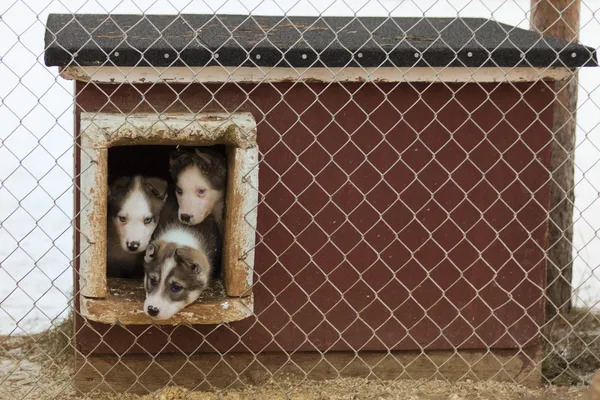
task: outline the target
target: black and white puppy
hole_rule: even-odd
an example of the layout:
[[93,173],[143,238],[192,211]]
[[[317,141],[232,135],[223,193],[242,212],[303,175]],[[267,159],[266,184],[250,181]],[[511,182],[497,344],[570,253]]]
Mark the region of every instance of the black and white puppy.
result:
[[161,214],[167,200],[167,181],[159,178],[140,176],[125,176],[117,179],[109,186],[108,197],[108,224],[107,272],[109,277],[134,278],[141,278],[143,274],[143,255],[159,222]]
[[197,300],[199,296],[208,286],[214,271],[218,269],[218,263],[220,252],[220,236],[215,218],[211,214],[196,226],[185,225],[178,221],[169,224],[156,233],[156,238],[149,244],[145,254],[144,261],[146,298],[143,311],[153,318],[160,320],[169,319],[183,308]]
[[170,157],[170,172],[175,184],[175,191],[178,204],[178,218],[182,223],[193,226],[199,224],[209,215],[213,215],[221,233],[223,232],[223,217],[225,198],[227,163],[225,155],[211,147],[199,147],[195,148],[174,150]]

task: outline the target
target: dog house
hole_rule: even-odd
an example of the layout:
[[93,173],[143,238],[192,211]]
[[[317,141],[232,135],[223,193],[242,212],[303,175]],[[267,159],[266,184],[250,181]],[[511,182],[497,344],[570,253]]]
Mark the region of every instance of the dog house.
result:
[[[75,83],[75,228],[76,347],[84,359],[75,377],[81,387],[95,389],[109,383],[113,389],[150,390],[169,382],[195,387],[255,382],[286,372],[325,378],[335,373],[383,378],[491,378],[539,382],[541,353],[540,328],[544,322],[545,251],[547,231],[554,95],[552,82],[570,77],[574,68],[597,65],[595,50],[488,20],[464,18],[422,18],[254,17],[226,15],[50,15],[47,22],[45,62]],[[111,167],[143,147],[147,166],[161,169],[158,155],[162,146],[224,145],[229,160],[222,286],[165,324],[153,325],[141,310],[141,283],[106,280],[106,190]]]

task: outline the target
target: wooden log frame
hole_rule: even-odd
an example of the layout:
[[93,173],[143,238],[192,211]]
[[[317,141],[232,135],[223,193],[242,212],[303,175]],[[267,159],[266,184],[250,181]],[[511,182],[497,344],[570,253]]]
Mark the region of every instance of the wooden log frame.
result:
[[[558,313],[564,314],[571,310],[572,285],[573,217],[574,199],[574,154],[576,134],[576,118],[578,79],[577,71],[573,70],[567,78],[554,83],[554,90],[556,94],[556,100],[553,112],[554,118],[553,128],[554,138],[552,145],[550,208],[550,216],[548,238],[548,251],[546,299],[546,312],[548,320]],[[531,28],[545,35],[556,37],[572,42],[578,42],[579,30],[580,0],[531,0]]]
[[[81,308],[82,315],[91,320],[104,323],[150,324],[152,320],[142,312],[143,288],[132,283],[127,284],[106,278],[107,191],[108,185],[108,149],[113,146],[148,145],[226,145],[228,161],[228,190],[226,200],[226,217],[223,252],[224,287],[223,296],[213,296],[186,309],[184,321],[179,318],[161,322],[167,324],[187,323],[208,324],[239,320],[252,315],[253,301],[251,292],[254,264],[254,250],[258,195],[258,149],[256,143],[256,124],[252,114],[245,112],[231,114],[223,113],[203,113],[197,114],[175,113],[159,114],[149,113],[124,115],[116,113],[81,113],[80,123],[81,139],[81,156],[80,197],[81,211],[79,237],[81,258],[79,276]],[[128,298],[120,292],[131,294]]]

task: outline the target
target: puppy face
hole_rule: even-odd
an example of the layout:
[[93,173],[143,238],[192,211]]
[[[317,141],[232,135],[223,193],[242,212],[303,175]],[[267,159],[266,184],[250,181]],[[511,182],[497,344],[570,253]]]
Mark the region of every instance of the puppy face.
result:
[[144,305],[144,312],[151,317],[160,320],[168,319],[188,305],[194,302],[207,286],[210,274],[210,264],[204,253],[187,246],[182,247],[176,244],[155,240],[147,248],[144,260],[146,299]]
[[110,186],[108,200],[109,218],[115,229],[121,249],[126,252],[137,253],[145,251],[159,220],[160,213],[167,199],[167,182],[161,179],[135,176],[137,177],[121,177]]
[[176,194],[179,206],[178,211],[179,220],[184,223],[190,225],[196,225],[203,221],[207,216],[211,214],[217,202],[221,200],[223,196],[222,192],[215,189],[205,177],[197,166],[192,165],[180,173],[177,178],[176,185]]
[[178,213],[179,220],[185,224],[196,225],[202,222],[215,208],[217,204],[223,201],[224,190],[226,175],[225,157],[212,149],[206,148],[201,150],[184,151],[176,152],[171,155],[170,164],[171,173],[176,184],[176,194],[179,206]]

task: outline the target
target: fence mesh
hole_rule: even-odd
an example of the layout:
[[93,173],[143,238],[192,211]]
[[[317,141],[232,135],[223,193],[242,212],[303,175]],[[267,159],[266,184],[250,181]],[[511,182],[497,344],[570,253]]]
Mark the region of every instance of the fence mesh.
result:
[[[510,77],[523,73],[523,67],[495,68],[500,75],[484,82],[485,67],[464,67],[468,78],[444,78],[451,70],[426,66],[396,68],[396,83],[370,80],[387,67],[323,67],[328,82],[316,82],[309,68],[287,67],[288,81],[275,81],[271,67],[256,67],[252,84],[236,81],[240,68],[221,68],[222,83],[207,83],[198,78],[212,70],[186,64],[175,49],[167,53],[181,74],[196,78],[195,82],[172,84],[132,81],[136,68],[116,67],[124,82],[98,83],[103,70],[90,68],[90,78],[77,84],[60,76],[58,68],[45,66],[44,36],[48,14],[102,14],[105,22],[120,14],[206,14],[218,19],[227,14],[244,15],[261,33],[246,62],[260,64],[260,40],[275,41],[264,15],[280,16],[283,25],[293,16],[345,16],[377,37],[379,25],[365,25],[363,17],[404,17],[487,18],[499,21],[507,32],[519,27],[529,30],[533,7],[563,7],[562,19],[541,28],[570,40],[598,49],[600,2],[592,0],[566,2],[492,1],[333,1],[322,4],[308,1],[124,1],[10,0],[0,4],[0,244],[0,392],[3,399],[92,397],[95,389],[111,392],[118,399],[122,390],[150,393],[170,385],[210,391],[245,390],[240,396],[269,396],[264,388],[271,384],[284,395],[310,398],[330,391],[342,397],[407,396],[416,388],[404,379],[469,381],[451,386],[447,395],[492,381],[558,386],[587,384],[600,365],[598,304],[599,296],[600,162],[598,73],[595,68],[582,68],[557,83],[543,78],[556,71],[548,66],[529,69],[541,79],[533,83]],[[246,223],[256,234],[256,245],[240,250],[254,257],[252,316],[239,321],[208,325],[130,325],[117,321],[107,324],[89,321],[81,308],[79,275],[73,270],[91,243],[79,241],[80,219],[90,200],[81,195],[82,157],[95,158],[81,143],[81,131],[75,128],[82,113],[118,115],[184,113],[197,115],[214,112],[251,112],[257,122],[259,182],[250,188],[257,197],[258,223]],[[137,66],[159,79],[170,73],[167,68],[145,65],[142,53]],[[301,36],[334,28],[322,19],[296,32]],[[126,170],[128,153],[115,153],[109,165]],[[327,378],[309,393],[298,388],[302,381]],[[211,55],[216,63],[227,58],[226,48]],[[348,377],[369,379],[373,389],[359,389],[366,381],[344,380]],[[171,27],[152,25],[161,39]],[[162,155],[159,150],[144,161],[149,166]],[[229,39],[234,43],[243,32],[232,30]],[[436,388],[424,386],[424,395],[436,395]],[[189,42],[202,47],[201,32]],[[320,55],[308,45],[306,58]],[[343,82],[349,74],[368,78]],[[493,385],[492,396],[505,389]],[[114,61],[119,52],[105,55]]]

